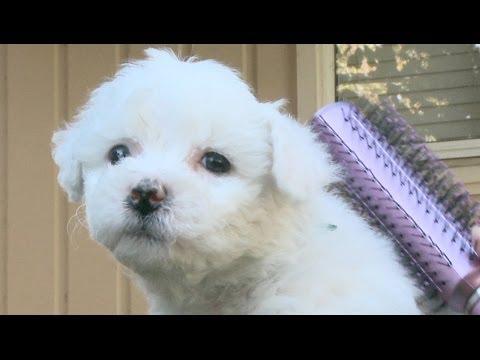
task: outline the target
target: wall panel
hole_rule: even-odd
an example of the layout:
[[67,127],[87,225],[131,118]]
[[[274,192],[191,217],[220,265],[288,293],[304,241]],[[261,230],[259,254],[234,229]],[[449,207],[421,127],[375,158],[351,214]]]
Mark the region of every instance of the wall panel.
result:
[[260,100],[267,101],[274,101],[284,97],[288,102],[286,109],[295,116],[297,115],[297,101],[296,78],[296,45],[263,45],[257,46],[257,93]]
[[[55,167],[54,172],[55,176],[53,185],[54,189],[54,200],[53,217],[54,215],[53,234],[54,278],[54,314],[68,314],[68,248],[69,240],[67,231],[68,215],[68,200],[66,195],[58,185],[56,179],[59,170]],[[68,117],[68,112],[67,95],[68,91],[67,84],[67,71],[68,67],[67,50],[67,45],[55,45],[53,57],[54,70],[53,79],[54,83],[53,104],[53,126],[56,129],[62,126]]]
[[7,314],[7,201],[7,151],[7,69],[7,45],[0,45],[0,314]]
[[[69,274],[69,313],[112,314],[116,313],[116,290],[117,278],[116,265],[112,257],[105,249],[89,238],[87,230],[82,225],[84,209],[76,204],[70,204],[69,211],[70,224],[69,229],[70,234],[68,254]],[[88,93],[96,87],[101,81],[114,74],[117,66],[116,45],[70,45],[68,49],[68,119],[72,119],[78,107],[86,102]]]
[[7,52],[7,144],[8,161],[7,166],[8,202],[7,213],[8,220],[7,233],[8,240],[7,253],[7,274],[8,312],[17,314],[40,313],[51,313],[53,308],[53,246],[54,168],[51,160],[49,141],[53,130],[54,106],[54,47],[43,45],[32,46],[24,45],[10,45]]

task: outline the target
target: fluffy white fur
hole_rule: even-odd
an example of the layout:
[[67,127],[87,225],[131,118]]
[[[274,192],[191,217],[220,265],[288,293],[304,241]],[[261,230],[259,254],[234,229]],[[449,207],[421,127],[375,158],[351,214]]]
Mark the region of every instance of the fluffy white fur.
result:
[[[419,314],[415,300],[418,292],[397,259],[390,240],[375,232],[338,197],[326,191],[325,186],[340,178],[339,170],[330,160],[322,144],[316,143],[312,133],[281,110],[281,103],[260,103],[235,71],[215,61],[180,60],[170,51],[148,49],[146,59],[124,65],[114,78],[97,88],[71,124],[55,133],[53,157],[60,169],[58,179],[72,201],[85,201],[89,229],[93,238],[110,250],[116,259],[131,269],[149,297],[152,313],[166,314]],[[140,232],[139,220],[124,204],[124,200],[134,186],[143,178],[155,179],[167,189],[166,207],[157,214],[156,221]],[[228,174],[214,175],[201,166],[201,156],[208,150],[219,152],[231,160],[232,168]],[[120,142],[132,148],[132,155],[114,166],[106,159],[109,149]]]

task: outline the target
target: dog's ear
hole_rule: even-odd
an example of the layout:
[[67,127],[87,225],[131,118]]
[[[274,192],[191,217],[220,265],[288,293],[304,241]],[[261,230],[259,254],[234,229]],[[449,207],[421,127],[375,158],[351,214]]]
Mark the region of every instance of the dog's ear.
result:
[[52,139],[53,146],[52,155],[55,162],[59,168],[58,178],[58,182],[68,195],[70,201],[75,202],[80,202],[83,195],[83,185],[82,170],[80,162],[75,158],[75,151],[77,140],[77,133],[76,128],[68,126],[55,132]]
[[316,141],[315,135],[311,130],[280,110],[282,102],[270,104],[269,117],[271,132],[272,154],[272,174],[279,190],[289,195],[296,200],[304,200],[311,196],[313,191],[317,191],[330,183],[338,180],[340,175],[338,166],[332,163],[330,156],[324,144]]

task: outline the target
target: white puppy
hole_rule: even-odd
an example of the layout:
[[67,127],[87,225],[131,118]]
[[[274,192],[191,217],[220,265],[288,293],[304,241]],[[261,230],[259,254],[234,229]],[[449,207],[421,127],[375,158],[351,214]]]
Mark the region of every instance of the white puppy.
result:
[[60,169],[58,179],[72,201],[85,201],[89,229],[92,237],[109,249],[116,259],[131,269],[148,295],[153,313],[216,314],[416,314],[420,312],[415,301],[418,291],[397,259],[391,240],[374,231],[339,197],[326,191],[325,186],[339,179],[339,170],[330,160],[323,145],[316,142],[313,133],[279,110],[281,103],[260,103],[235,71],[214,61],[179,60],[169,51],[148,49],[147,59],[124,65],[112,80],[106,82],[93,92],[87,104],[77,115],[74,122],[54,135],[54,158]]

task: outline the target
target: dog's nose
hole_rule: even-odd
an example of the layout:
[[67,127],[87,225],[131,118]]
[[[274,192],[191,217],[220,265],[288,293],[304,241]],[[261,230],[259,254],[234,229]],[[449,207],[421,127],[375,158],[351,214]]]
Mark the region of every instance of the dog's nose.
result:
[[163,187],[157,185],[157,183],[149,180],[142,180],[139,184],[132,189],[128,197],[127,201],[130,206],[142,216],[145,216],[153,212],[159,208],[166,195]]

